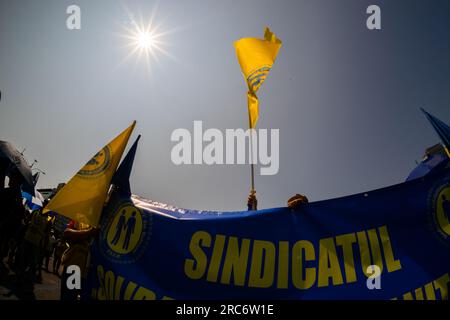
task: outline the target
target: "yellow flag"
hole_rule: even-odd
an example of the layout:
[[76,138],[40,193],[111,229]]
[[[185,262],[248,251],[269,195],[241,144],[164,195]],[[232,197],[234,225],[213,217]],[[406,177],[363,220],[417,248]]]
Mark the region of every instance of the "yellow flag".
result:
[[130,136],[135,126],[136,122],[134,121],[131,126],[126,129],[107,145],[94,155],[62,189],[58,191],[45,208],[45,211],[52,211],[81,223],[87,224],[91,226],[98,226],[102,210],[110,185],[111,180],[116,170]]
[[250,38],[244,38],[239,40],[234,43],[238,60],[247,83],[248,87],[248,102],[249,120],[250,128],[254,128],[258,119],[258,100],[256,93],[266,78],[277,56],[278,52],[281,47],[282,43],[270,29],[266,27],[264,37],[264,39]]

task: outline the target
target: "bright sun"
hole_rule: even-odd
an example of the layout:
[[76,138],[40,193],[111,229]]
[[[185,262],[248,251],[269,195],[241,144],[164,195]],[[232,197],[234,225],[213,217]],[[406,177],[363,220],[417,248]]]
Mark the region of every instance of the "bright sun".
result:
[[164,36],[173,32],[175,30],[169,31],[160,31],[160,25],[155,25],[154,20],[156,10],[152,12],[151,16],[146,23],[141,15],[138,22],[127,8],[128,13],[131,23],[127,26],[123,25],[124,31],[125,32],[119,35],[127,40],[125,47],[128,47],[130,50],[128,54],[121,63],[124,62],[133,56],[137,56],[138,60],[144,59],[148,69],[151,67],[153,61],[158,63],[158,56],[162,54],[176,60],[165,48],[168,44],[163,41]]
[[142,49],[151,49],[154,45],[155,41],[151,33],[147,32],[142,32],[137,35],[137,45]]

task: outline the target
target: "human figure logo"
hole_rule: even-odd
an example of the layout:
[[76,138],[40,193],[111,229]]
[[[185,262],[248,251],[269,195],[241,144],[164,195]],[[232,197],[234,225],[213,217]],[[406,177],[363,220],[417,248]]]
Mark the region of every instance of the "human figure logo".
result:
[[102,255],[107,259],[115,263],[124,264],[132,264],[141,259],[149,243],[152,233],[152,226],[153,214],[148,212],[144,212],[131,201],[120,201],[113,205],[108,211],[105,223],[106,227],[101,230],[99,243]]
[[123,206],[118,210],[109,227],[107,235],[107,242],[109,247],[115,252],[121,254],[125,254],[129,253],[135,249],[139,243],[142,232],[142,216],[139,209],[129,204]]

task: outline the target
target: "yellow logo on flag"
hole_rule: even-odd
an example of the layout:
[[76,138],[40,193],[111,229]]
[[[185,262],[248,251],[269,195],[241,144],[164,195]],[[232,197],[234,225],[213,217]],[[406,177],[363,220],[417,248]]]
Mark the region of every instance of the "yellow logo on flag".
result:
[[78,176],[83,177],[94,177],[102,173],[107,169],[110,164],[110,157],[111,151],[108,145],[104,147],[104,148],[95,155],[91,159],[77,174]]
[[105,202],[112,178],[115,172],[136,122],[134,121],[132,125],[126,129],[106,146],[99,151],[70,180],[51,200],[45,208],[46,211],[53,211],[76,221],[93,226],[98,226],[104,203]]

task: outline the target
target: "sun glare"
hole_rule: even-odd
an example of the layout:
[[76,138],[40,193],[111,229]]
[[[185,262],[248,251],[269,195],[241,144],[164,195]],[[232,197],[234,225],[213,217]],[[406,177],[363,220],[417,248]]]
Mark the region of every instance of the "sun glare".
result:
[[161,31],[161,26],[154,23],[156,10],[153,11],[150,18],[146,20],[140,15],[139,21],[137,21],[132,13],[126,8],[129,17],[129,21],[128,25],[123,25],[124,32],[119,35],[127,40],[125,47],[129,48],[129,52],[122,62],[123,63],[133,56],[137,56],[137,60],[144,59],[147,67],[149,70],[154,61],[159,64],[158,58],[162,55],[169,57],[176,60],[165,48],[169,45],[163,41],[164,36],[173,32],[174,31]]
[[142,49],[146,49],[148,50],[152,48],[154,44],[154,40],[152,34],[148,32],[142,32],[137,35],[137,45]]

